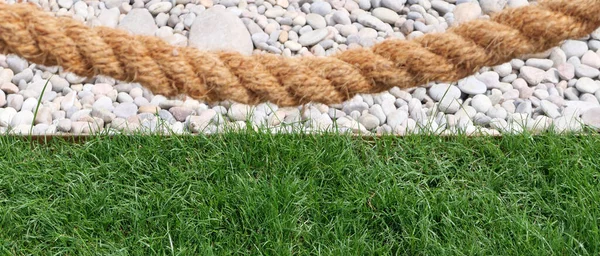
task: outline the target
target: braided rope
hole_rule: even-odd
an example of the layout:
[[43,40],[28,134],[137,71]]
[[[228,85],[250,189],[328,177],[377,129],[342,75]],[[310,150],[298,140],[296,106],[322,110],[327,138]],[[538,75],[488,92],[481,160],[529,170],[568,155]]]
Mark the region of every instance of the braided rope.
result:
[[506,9],[494,15],[488,20],[476,20],[451,28],[445,33],[428,34],[413,40],[388,39],[370,48],[351,49],[328,57],[286,57],[270,54],[247,56],[234,52],[200,50],[189,47],[172,46],[157,37],[132,35],[124,31],[105,27],[90,28],[79,22],[65,17],[56,18],[31,4],[0,4],[0,52],[4,54],[16,54],[31,62],[48,66],[61,65],[65,70],[84,77],[103,75],[127,82],[138,82],[154,93],[172,97],[184,94],[208,102],[228,100],[249,104],[256,104],[268,101],[281,106],[295,106],[310,102],[329,104],[341,103],[357,94],[379,93],[393,87],[410,88],[432,82],[453,82],[473,74],[483,67],[497,65],[530,53],[542,52],[556,46],[566,39],[579,38],[591,33],[600,26],[600,0],[541,0],[537,4],[524,7]]

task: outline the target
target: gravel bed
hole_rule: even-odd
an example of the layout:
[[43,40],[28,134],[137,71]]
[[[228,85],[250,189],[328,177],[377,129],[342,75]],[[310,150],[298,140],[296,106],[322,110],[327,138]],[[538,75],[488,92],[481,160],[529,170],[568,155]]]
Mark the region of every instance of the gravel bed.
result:
[[[0,55],[0,132],[44,134],[75,134],[135,132],[214,133],[227,129],[268,128],[274,132],[305,132],[332,131],[371,134],[405,134],[415,132],[486,134],[519,133],[524,131],[539,132],[551,129],[558,132],[578,132],[587,127],[600,130],[600,29],[585,38],[570,40],[546,52],[534,54],[496,66],[484,68],[474,75],[451,84],[431,83],[425,87],[403,90],[395,88],[383,93],[371,95],[358,95],[349,101],[336,105],[311,104],[282,108],[268,103],[252,106],[227,101],[216,104],[209,104],[188,98],[172,99],[153,94],[136,83],[124,83],[103,76],[87,79],[62,71],[60,67],[46,67],[30,63],[14,55]],[[196,47],[203,49],[226,49],[248,54],[267,52],[287,56],[325,56],[356,47],[369,47],[387,38],[411,39],[430,33],[443,32],[450,27],[470,20],[485,18],[490,14],[506,8],[534,4],[535,1],[517,0],[287,0],[132,0],[77,1],[71,0],[28,0],[57,16],[68,16],[92,26],[105,26],[127,30],[134,34],[155,35],[174,45]]]

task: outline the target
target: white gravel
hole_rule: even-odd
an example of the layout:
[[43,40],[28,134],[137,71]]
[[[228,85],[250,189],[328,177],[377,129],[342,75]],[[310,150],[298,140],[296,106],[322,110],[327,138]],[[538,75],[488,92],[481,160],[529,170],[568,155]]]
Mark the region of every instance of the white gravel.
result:
[[[105,77],[87,79],[63,72],[61,68],[36,65],[13,55],[0,55],[0,129],[20,133],[53,134],[70,134],[138,131],[188,133],[213,133],[228,129],[246,129],[248,121],[253,128],[268,127],[274,132],[313,132],[325,130],[366,134],[404,134],[416,132],[432,132],[440,134],[468,133],[489,134],[547,131],[580,131],[585,127],[600,130],[600,28],[589,36],[576,40],[569,40],[551,50],[483,69],[476,74],[451,84],[431,83],[425,87],[402,90],[395,88],[376,95],[359,95],[344,103],[329,106],[318,104],[281,108],[269,103],[250,106],[228,101],[210,104],[188,98],[168,99],[161,95],[154,95],[137,83],[124,83]],[[174,1],[146,0],[125,1],[37,0],[32,2],[57,15],[71,17],[90,26],[105,26],[123,29],[135,34],[154,35],[174,45],[214,50],[219,49],[233,50],[247,55],[265,52],[287,56],[325,56],[358,47],[369,47],[388,38],[411,39],[425,34],[443,32],[452,26],[474,19],[482,18],[506,8],[531,4],[526,0],[226,0],[178,0]],[[39,110],[33,116],[39,102]]]

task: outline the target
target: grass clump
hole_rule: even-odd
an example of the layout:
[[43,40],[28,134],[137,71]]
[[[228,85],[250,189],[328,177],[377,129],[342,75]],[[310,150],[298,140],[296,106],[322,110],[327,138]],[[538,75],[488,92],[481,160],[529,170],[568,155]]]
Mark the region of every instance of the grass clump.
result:
[[332,254],[336,255],[379,254],[423,255],[595,255],[599,254],[600,185],[598,175],[600,139],[596,136],[543,134],[539,136],[507,135],[499,138],[418,136],[366,139],[351,136],[294,134],[280,135],[248,130],[211,136],[100,136],[79,144],[56,140],[39,145],[21,137],[0,136],[0,251],[6,254],[98,254],[139,255],[158,254],[181,255],[222,255],[226,254],[285,255]]

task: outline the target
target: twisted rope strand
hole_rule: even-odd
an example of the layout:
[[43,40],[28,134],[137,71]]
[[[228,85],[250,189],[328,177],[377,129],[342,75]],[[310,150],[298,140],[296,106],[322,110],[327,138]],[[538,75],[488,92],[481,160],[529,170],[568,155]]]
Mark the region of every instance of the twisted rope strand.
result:
[[600,0],[541,0],[537,4],[524,7],[506,9],[494,15],[488,20],[474,20],[449,29],[446,33],[428,34],[413,40],[388,39],[370,48],[351,49],[328,57],[285,57],[272,54],[242,55],[235,52],[198,50],[190,47],[174,47],[156,37],[136,35],[106,27],[88,27],[70,18],[55,18],[31,4],[0,4],[0,52],[4,54],[16,54],[31,62],[47,66],[61,65],[66,71],[85,77],[104,75],[126,82],[138,82],[154,93],[172,97],[184,94],[208,102],[228,100],[249,104],[256,104],[267,101],[282,106],[295,106],[311,102],[330,104],[340,103],[360,93],[378,93],[394,87],[411,88],[431,82],[454,82],[473,74],[483,67],[501,64],[526,54],[544,51],[556,46],[564,40],[579,38],[591,33],[600,26]]

